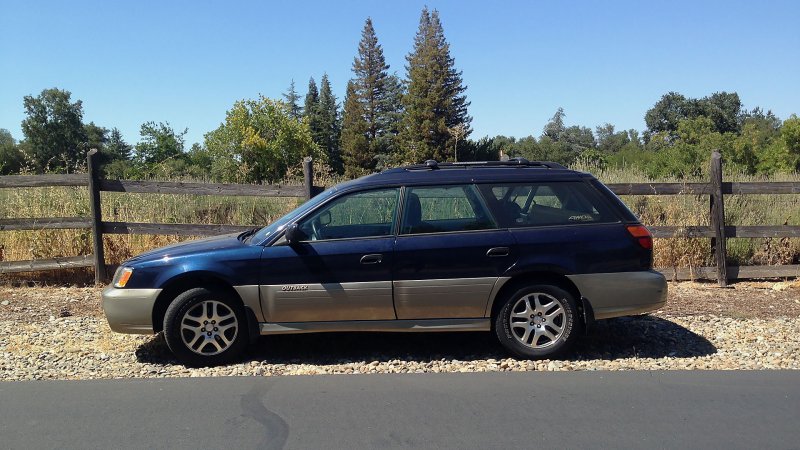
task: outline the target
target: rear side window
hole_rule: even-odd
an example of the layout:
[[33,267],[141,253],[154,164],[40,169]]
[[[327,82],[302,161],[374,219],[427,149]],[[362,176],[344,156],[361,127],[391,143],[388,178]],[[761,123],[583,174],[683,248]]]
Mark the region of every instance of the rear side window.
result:
[[406,191],[403,219],[401,234],[413,234],[492,229],[497,227],[476,189],[473,185],[459,185],[455,186],[419,187],[409,187]]
[[498,219],[503,227],[518,227],[617,222],[619,220],[595,190],[584,182],[551,182],[549,183],[529,183],[480,185],[480,189]]

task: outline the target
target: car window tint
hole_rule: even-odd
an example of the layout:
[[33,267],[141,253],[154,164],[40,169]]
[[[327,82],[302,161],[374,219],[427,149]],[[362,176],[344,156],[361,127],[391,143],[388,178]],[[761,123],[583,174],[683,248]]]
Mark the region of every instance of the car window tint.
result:
[[489,229],[496,228],[496,223],[489,213],[482,200],[472,185],[460,185],[458,186],[419,187],[407,187],[403,221],[401,232],[405,234],[431,233]]
[[391,235],[395,219],[399,194],[399,188],[392,188],[353,193],[343,196],[325,205],[300,222],[299,228],[309,240],[320,240],[369,237]]
[[618,219],[594,189],[583,182],[552,182],[546,183],[501,184],[481,185],[480,190],[486,198],[494,214],[504,227],[516,227],[616,222]]

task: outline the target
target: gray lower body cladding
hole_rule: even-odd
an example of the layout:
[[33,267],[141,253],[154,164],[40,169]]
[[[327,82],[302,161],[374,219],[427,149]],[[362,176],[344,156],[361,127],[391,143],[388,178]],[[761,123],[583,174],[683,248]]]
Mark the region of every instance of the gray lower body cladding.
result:
[[102,306],[110,327],[115,332],[134,334],[152,334],[154,330],[152,321],[153,307],[161,289],[120,289],[109,287],[102,292]]
[[[451,280],[426,280],[379,282],[304,285],[300,290],[287,290],[282,286],[239,286],[235,288],[248,308],[253,310],[262,334],[298,333],[328,331],[476,331],[489,329],[489,308],[500,288],[510,278],[500,277]],[[642,313],[658,309],[666,303],[667,285],[664,276],[654,271],[567,275],[591,306],[595,320]],[[116,332],[142,334],[153,334],[152,312],[161,289],[117,289],[109,286],[102,294],[103,308],[111,329]],[[399,317],[395,317],[395,305]]]
[[567,276],[575,285],[583,297],[588,300],[594,312],[594,319],[604,319],[629,315],[639,314],[658,309],[665,304],[667,297],[667,285],[665,277],[661,274],[652,270],[647,271],[569,275]]
[[317,332],[446,332],[469,331],[489,331],[492,325],[489,318],[476,318],[474,319],[436,319],[402,320],[350,321],[324,322],[269,323],[260,323],[260,332],[263,335],[312,333]]

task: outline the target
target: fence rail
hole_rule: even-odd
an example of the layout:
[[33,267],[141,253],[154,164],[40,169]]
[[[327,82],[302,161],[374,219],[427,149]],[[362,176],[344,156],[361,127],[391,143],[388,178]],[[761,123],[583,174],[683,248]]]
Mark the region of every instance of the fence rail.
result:
[[305,195],[307,189],[303,186],[265,185],[250,185],[207,183],[195,183],[151,181],[111,180],[100,180],[99,187],[100,191],[111,192],[142,193],[175,194],[210,195],[219,196],[259,196],[282,197],[301,197]]
[[[302,185],[250,185],[214,183],[116,180],[108,180],[99,178],[98,153],[93,149],[87,156],[89,174],[0,176],[0,188],[17,188],[63,186],[86,186],[90,192],[90,217],[30,218],[14,218],[0,219],[0,231],[59,229],[92,229],[93,254],[89,255],[38,260],[0,262],[0,273],[66,269],[80,267],[94,267],[96,283],[106,282],[107,277],[102,240],[104,234],[145,234],[191,236],[207,236],[248,230],[258,225],[147,223],[102,221],[100,192],[208,195],[222,196],[300,197],[309,198],[322,189],[312,185],[313,176],[311,158],[303,161],[304,181]],[[724,224],[724,195],[782,194],[800,194],[800,182],[722,182],[721,156],[715,151],[711,159],[710,181],[706,183],[620,183],[607,185],[616,195],[698,195],[709,196],[710,226],[649,226],[654,238],[711,238],[716,265],[711,267],[681,268],[661,268],[661,272],[672,279],[715,279],[724,287],[729,279],[800,276],[800,265],[762,266],[726,266],[726,238],[767,238],[800,237],[800,226],[791,225],[736,226]]]
[[0,231],[32,230],[55,229],[80,229],[91,228],[91,220],[87,218],[77,217],[64,217],[60,218],[32,218],[10,219],[0,219]]
[[[605,185],[617,195],[710,195],[712,188],[711,183],[686,183],[673,182],[669,183],[614,183]],[[722,182],[722,193],[726,195],[776,194],[800,194],[800,182]]]
[[105,234],[137,234],[193,236],[210,236],[245,231],[254,228],[254,226],[220,225],[212,224],[173,224],[151,223],[116,222],[103,222],[101,231]]
[[0,176],[0,188],[31,187],[71,186],[87,186],[89,181],[86,174],[46,174],[44,175],[12,175]]
[[35,271],[58,270],[88,267],[95,267],[94,255],[80,255],[82,256],[64,257],[49,259],[42,259],[22,261],[6,261],[0,262],[0,273],[28,272]]

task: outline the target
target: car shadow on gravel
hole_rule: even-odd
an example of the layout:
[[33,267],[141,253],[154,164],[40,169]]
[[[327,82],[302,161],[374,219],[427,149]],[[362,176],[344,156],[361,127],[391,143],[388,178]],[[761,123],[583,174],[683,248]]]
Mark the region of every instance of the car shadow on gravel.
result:
[[[423,363],[438,360],[474,361],[506,358],[510,356],[501,346],[492,332],[465,332],[461,333],[329,333],[265,336],[260,337],[255,345],[250,346],[245,359],[272,364],[303,364],[326,365],[396,360]],[[716,353],[714,345],[705,338],[671,321],[653,316],[644,315],[612,319],[596,322],[585,336],[581,336],[571,351],[557,359],[568,361],[611,360],[634,357],[643,358],[660,358],[667,357],[682,358],[704,356]],[[136,355],[139,362],[170,365],[178,364],[168,349],[162,334],[158,334],[137,349]]]

